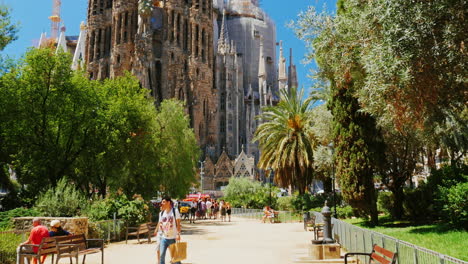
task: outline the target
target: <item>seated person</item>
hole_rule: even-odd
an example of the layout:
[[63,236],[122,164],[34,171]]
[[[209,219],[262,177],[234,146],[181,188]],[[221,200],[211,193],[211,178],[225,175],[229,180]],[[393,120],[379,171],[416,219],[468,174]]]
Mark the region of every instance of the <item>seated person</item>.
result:
[[274,218],[274,210],[269,207],[271,206],[265,206],[263,210],[264,214],[262,218],[262,222],[265,223],[266,219],[269,219],[271,223],[272,221],[273,216]]
[[51,228],[51,232],[50,230],[49,233],[50,237],[59,236],[66,236],[71,235],[68,231],[64,230],[61,226],[61,224],[59,220],[52,220],[50,224]]

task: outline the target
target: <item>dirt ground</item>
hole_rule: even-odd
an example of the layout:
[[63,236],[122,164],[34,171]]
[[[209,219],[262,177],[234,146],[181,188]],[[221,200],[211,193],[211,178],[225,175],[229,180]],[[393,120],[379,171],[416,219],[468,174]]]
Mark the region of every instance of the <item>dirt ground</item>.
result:
[[[304,232],[302,223],[262,223],[257,220],[249,220],[233,217],[232,222],[223,222],[211,220],[198,221],[194,224],[182,221],[182,241],[188,242],[188,257],[182,264],[289,264],[298,250],[305,251],[306,244],[312,239],[312,232]],[[111,244],[105,248],[105,264],[156,264],[156,247],[154,242],[150,244],[144,243],[138,244],[136,240],[130,240],[126,245],[125,241]],[[86,259],[86,264],[100,264],[100,254],[88,255]],[[67,259],[59,261],[61,263],[69,263]],[[169,264],[169,255],[165,264]]]

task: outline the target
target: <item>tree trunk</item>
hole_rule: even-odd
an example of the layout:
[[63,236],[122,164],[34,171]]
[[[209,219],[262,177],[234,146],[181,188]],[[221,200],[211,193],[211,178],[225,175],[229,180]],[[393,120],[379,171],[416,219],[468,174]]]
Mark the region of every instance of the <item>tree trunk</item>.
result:
[[404,212],[403,207],[403,203],[404,195],[403,188],[399,187],[401,188],[395,188],[391,190],[393,194],[394,198],[394,206],[392,210],[392,217],[395,219],[400,220],[403,218]]

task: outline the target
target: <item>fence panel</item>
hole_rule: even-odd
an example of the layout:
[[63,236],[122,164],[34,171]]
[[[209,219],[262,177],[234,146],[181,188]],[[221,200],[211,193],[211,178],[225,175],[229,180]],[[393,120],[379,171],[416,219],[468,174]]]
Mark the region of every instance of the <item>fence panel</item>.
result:
[[[398,259],[397,263],[402,264],[468,264],[468,262],[444,255],[434,251],[403,241],[397,239],[374,231],[358,227],[334,218],[332,218],[333,230],[333,237],[339,236],[341,246],[348,252],[370,252],[374,243],[391,251],[398,252]],[[314,212],[317,219],[322,219],[322,215],[318,212]]]
[[[263,216],[263,211],[262,209],[258,209],[236,208],[232,208],[232,215],[239,217],[255,220],[261,220]],[[279,213],[278,218],[281,223],[298,222],[302,221],[302,216],[299,214],[294,212],[288,211],[278,211]]]

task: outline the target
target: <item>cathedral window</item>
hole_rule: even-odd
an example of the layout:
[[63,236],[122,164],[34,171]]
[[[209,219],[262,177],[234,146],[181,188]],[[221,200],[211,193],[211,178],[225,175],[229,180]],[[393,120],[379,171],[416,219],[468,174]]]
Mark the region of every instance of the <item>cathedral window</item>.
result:
[[180,14],[177,15],[176,32],[177,36],[176,38],[178,47],[179,46],[181,46],[180,36],[180,32],[181,24]]
[[106,3],[106,8],[112,8],[113,0],[107,0]]
[[220,122],[220,132],[223,133],[225,132],[225,126],[226,128],[225,120],[222,119]]
[[101,50],[100,46],[102,41],[102,29],[99,29],[97,35],[96,42],[95,46],[96,44],[96,50],[95,59],[100,59],[101,57]]
[[175,15],[174,10],[171,10],[171,22],[169,26],[170,34],[170,40],[171,42],[174,41],[174,29],[175,19]]
[[117,19],[116,36],[116,43],[117,45],[120,44],[121,40],[121,34],[120,36],[121,28],[122,15],[123,14],[119,13]]
[[189,37],[188,30],[188,23],[187,19],[184,20],[183,31],[183,50],[186,51],[188,50],[188,41]]
[[198,58],[199,52],[199,36],[200,30],[199,32],[199,27],[200,26],[196,25],[195,30],[195,56],[197,56]]
[[91,34],[90,38],[89,53],[89,61],[93,61],[94,59],[94,49],[95,35],[95,31],[92,31]]
[[202,2],[202,12],[205,13],[206,13],[207,10],[206,5],[206,0],[201,0]]
[[223,93],[221,93],[220,104],[221,109],[224,110],[225,108],[225,94]]
[[102,14],[104,10],[104,0],[100,0],[99,7],[99,13]]
[[128,12],[125,12],[124,15],[123,31],[123,35],[122,42],[125,43],[128,41],[128,34],[127,30],[128,24],[129,23],[128,20],[129,19]]

